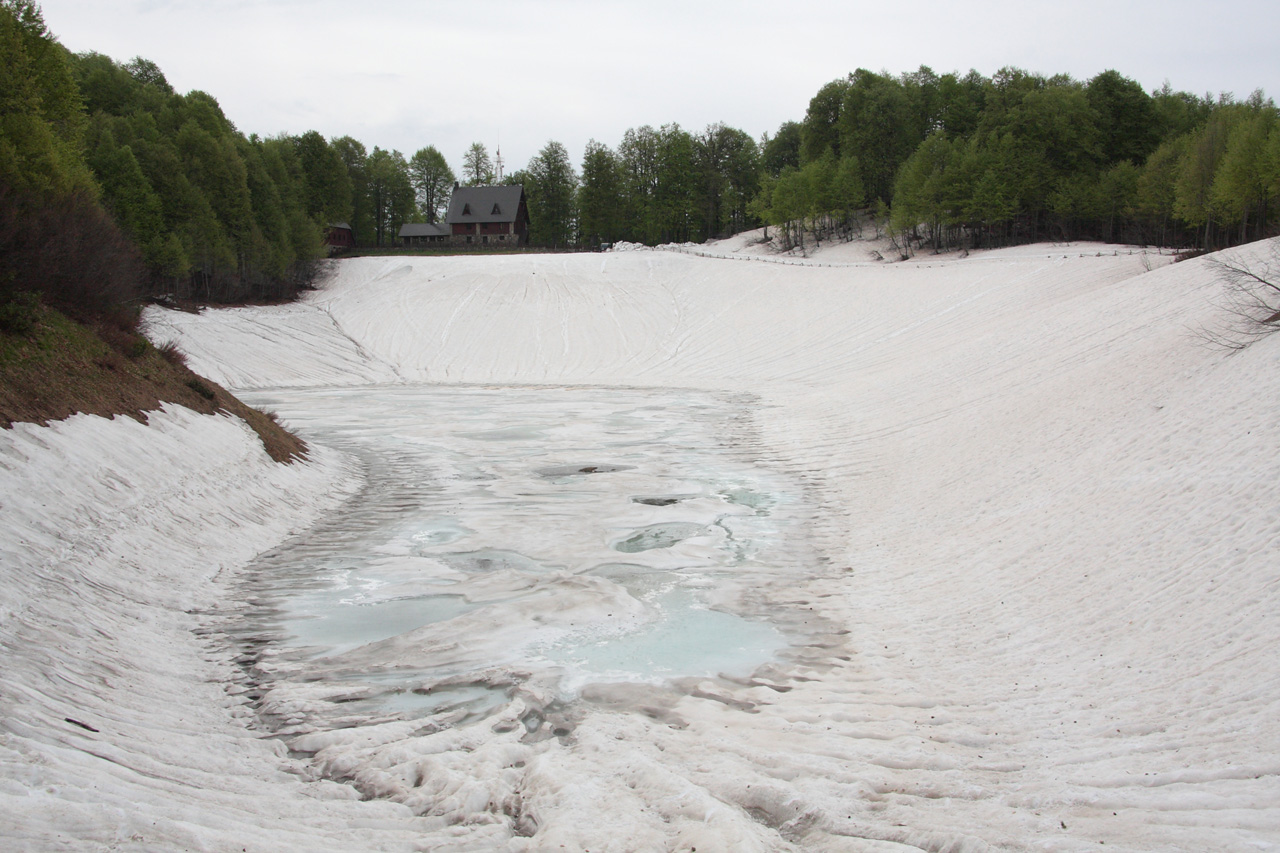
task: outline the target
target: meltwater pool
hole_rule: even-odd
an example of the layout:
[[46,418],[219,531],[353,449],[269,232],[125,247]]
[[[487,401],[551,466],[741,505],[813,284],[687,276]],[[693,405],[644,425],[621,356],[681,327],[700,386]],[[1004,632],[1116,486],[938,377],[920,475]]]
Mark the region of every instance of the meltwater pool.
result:
[[796,482],[752,459],[742,440],[752,398],[670,389],[383,386],[244,393],[249,403],[277,412],[308,441],[342,449],[365,478],[361,490],[329,519],[257,561],[245,594],[255,603],[243,635],[271,638],[258,663],[266,678],[309,684],[316,701],[294,710],[303,717],[372,712],[405,716],[482,715],[503,702],[513,685],[534,684],[568,702],[587,684],[609,682],[660,683],[682,678],[747,676],[789,645],[756,594],[760,583],[798,570],[802,493]]

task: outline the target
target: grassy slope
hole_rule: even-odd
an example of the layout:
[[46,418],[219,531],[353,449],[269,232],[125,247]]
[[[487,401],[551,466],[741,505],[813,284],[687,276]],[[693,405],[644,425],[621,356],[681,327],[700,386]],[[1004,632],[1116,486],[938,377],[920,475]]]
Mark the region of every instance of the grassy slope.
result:
[[40,308],[34,328],[28,334],[0,334],[0,426],[8,428],[15,422],[46,423],[80,412],[104,416],[126,415],[145,421],[147,411],[158,409],[162,402],[177,404],[202,413],[227,412],[245,420],[261,437],[266,451],[279,463],[305,456],[306,446],[267,415],[242,403],[226,390],[189,370],[175,354],[162,353],[138,335],[107,326],[95,327],[84,326],[49,308]]

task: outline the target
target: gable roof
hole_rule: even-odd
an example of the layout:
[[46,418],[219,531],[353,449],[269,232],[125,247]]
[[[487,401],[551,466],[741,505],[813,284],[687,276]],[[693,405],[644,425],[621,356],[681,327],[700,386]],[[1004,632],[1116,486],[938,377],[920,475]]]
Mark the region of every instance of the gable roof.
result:
[[443,224],[437,223],[433,224],[429,223],[406,223],[401,226],[398,237],[402,238],[411,237],[442,237],[449,235],[449,229]]
[[523,194],[523,188],[521,185],[454,187],[446,219],[449,224],[460,223],[479,223],[512,222],[516,220]]

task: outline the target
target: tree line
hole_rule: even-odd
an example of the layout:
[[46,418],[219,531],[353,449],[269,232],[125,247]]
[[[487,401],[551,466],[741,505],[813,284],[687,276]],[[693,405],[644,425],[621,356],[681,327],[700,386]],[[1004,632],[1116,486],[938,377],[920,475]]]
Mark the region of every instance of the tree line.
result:
[[[624,240],[649,244],[703,240],[768,225],[785,247],[848,237],[870,226],[894,235],[905,253],[1048,239],[1091,239],[1211,249],[1276,233],[1274,200],[1280,193],[1280,132],[1275,104],[1257,92],[1244,101],[1161,89],[1151,93],[1113,70],[1083,81],[1007,68],[988,78],[976,72],[939,74],[923,67],[897,76],[860,69],[818,89],[802,117],[758,138],[718,122],[693,133],[675,124],[631,128],[613,147],[592,139],[576,168],[564,144],[549,141],[527,164],[500,179],[525,186],[535,246],[588,248]],[[309,282],[326,250],[325,229],[338,222],[350,224],[360,246],[391,246],[402,223],[443,219],[454,181],[485,185],[498,179],[488,149],[477,141],[464,153],[459,175],[430,144],[410,155],[314,132],[265,138],[242,134],[206,92],[176,93],[156,64],[139,57],[123,64],[97,53],[70,54],[48,33],[34,0],[0,0],[0,193],[7,222],[72,221],[71,209],[100,211],[135,250],[147,294],[216,301],[287,298]],[[60,214],[35,212],[41,205],[62,205]]]
[[786,248],[803,247],[805,240],[846,239],[868,227],[893,234],[904,254],[924,247],[936,251],[1034,241],[1088,239],[1208,250],[1276,234],[1275,200],[1280,196],[1280,127],[1276,105],[1257,91],[1242,102],[1227,94],[1198,96],[1164,87],[1154,92],[1110,69],[1085,82],[1006,68],[987,78],[975,71],[939,75],[925,67],[896,76],[860,69],[821,88],[810,101],[803,121],[789,121],[757,140],[721,123],[692,134],[675,124],[628,129],[614,149],[593,139],[587,144],[580,170],[575,172],[562,145],[552,141],[513,180],[524,182],[539,243],[590,246],[625,240],[649,244],[703,240],[765,225],[777,227],[774,237]]

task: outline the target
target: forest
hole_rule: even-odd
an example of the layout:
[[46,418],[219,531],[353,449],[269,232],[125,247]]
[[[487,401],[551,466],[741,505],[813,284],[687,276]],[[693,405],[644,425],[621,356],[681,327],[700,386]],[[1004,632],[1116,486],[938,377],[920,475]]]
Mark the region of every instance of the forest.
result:
[[[767,225],[785,249],[850,237],[868,228],[892,235],[904,254],[1047,240],[1087,239],[1207,250],[1269,236],[1277,231],[1271,208],[1280,191],[1280,131],[1275,104],[1258,91],[1246,99],[1145,89],[1111,69],[1084,81],[1005,68],[988,78],[976,72],[937,74],[925,66],[902,75],[858,69],[814,93],[803,116],[759,137],[718,122],[693,133],[675,124],[629,128],[613,147],[592,139],[577,167],[563,144],[550,140],[526,166],[501,177],[526,189],[534,247],[589,250],[611,242],[697,242]],[[65,290],[69,301],[127,302],[147,298],[225,302],[288,299],[310,284],[327,252],[325,232],[334,223],[350,223],[360,247],[393,246],[401,223],[440,219],[455,180],[475,185],[495,181],[494,164],[482,142],[463,153],[457,174],[440,151],[428,144],[409,156],[346,136],[327,139],[315,131],[266,138],[240,133],[208,92],[176,93],[156,64],[139,57],[122,63],[97,53],[71,54],[49,33],[33,0],[0,0],[0,240],[10,268],[0,280],[0,303],[32,290]],[[76,241],[96,256],[71,263],[48,248]],[[92,268],[94,284],[73,280]]]

